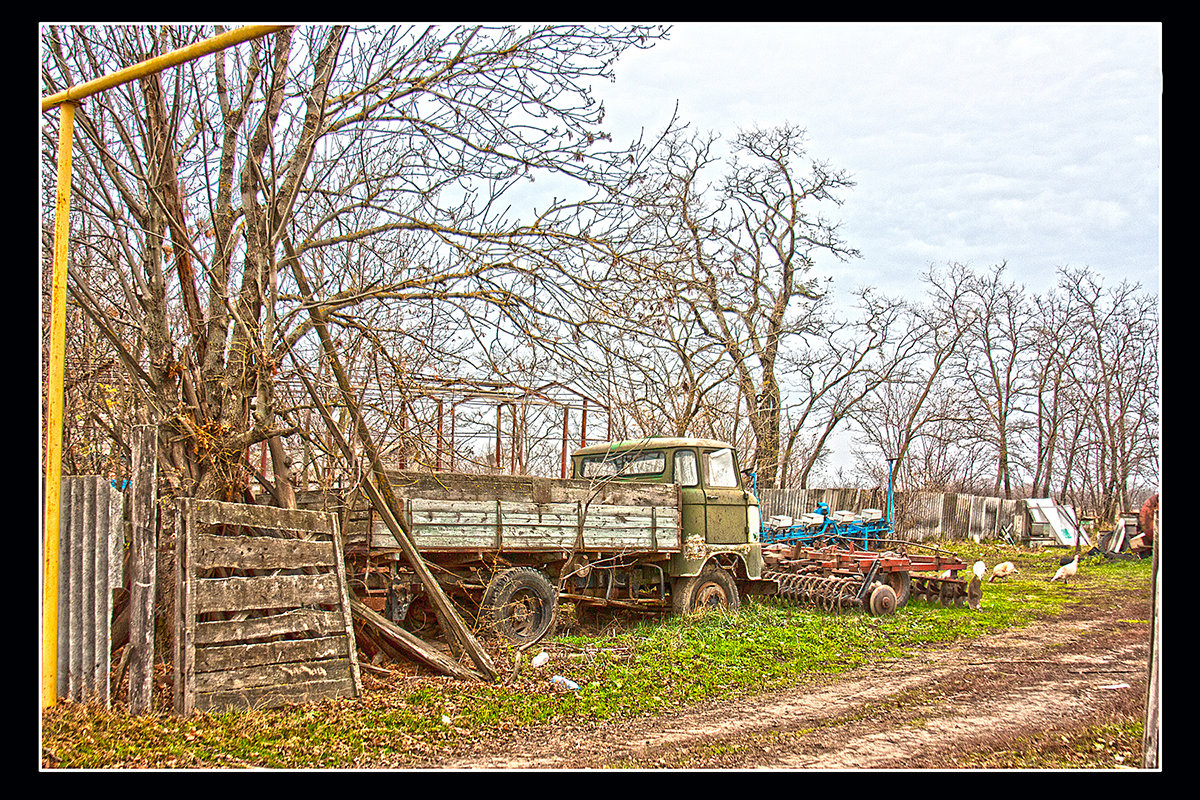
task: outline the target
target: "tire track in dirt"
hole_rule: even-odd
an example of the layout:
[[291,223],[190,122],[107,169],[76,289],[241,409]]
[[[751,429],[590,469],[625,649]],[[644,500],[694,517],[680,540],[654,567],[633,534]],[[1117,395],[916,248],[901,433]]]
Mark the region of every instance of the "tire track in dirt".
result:
[[[1148,626],[1126,621],[1149,616],[1135,601],[1109,605],[1091,604],[1058,618],[968,642],[926,649],[913,658],[873,665],[774,694],[712,703],[654,717],[611,723],[571,723],[520,730],[499,741],[476,742],[469,752],[450,754],[429,766],[456,769],[717,768],[887,769],[950,766],[962,755],[1003,749],[1015,739],[1051,729],[1084,728],[1118,709],[1144,702],[1148,656]],[[1129,688],[1100,688],[1125,683]]]

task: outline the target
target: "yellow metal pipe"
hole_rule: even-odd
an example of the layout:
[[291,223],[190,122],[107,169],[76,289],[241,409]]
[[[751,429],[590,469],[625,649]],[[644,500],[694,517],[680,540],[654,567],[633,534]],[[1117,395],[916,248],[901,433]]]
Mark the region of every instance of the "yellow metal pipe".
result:
[[76,101],[110,88],[243,42],[282,30],[290,26],[274,25],[258,25],[242,27],[170,52],[118,71],[69,88],[42,99],[42,111],[46,111],[62,103]]
[[43,709],[54,705],[57,697],[58,577],[62,429],[63,425],[63,403],[66,287],[73,120],[75,105],[69,101],[61,104],[55,219],[51,305],[50,355],[48,373],[48,397],[46,455],[43,597],[42,698]]
[[51,326],[49,348],[46,465],[44,496],[44,540],[42,596],[42,708],[56,705],[57,686],[59,543],[65,342],[65,322],[72,136],[75,104],[84,98],[121,84],[249,40],[282,30],[288,26],[259,26],[242,27],[73,87],[43,99],[42,112],[60,106],[60,123],[51,299]]

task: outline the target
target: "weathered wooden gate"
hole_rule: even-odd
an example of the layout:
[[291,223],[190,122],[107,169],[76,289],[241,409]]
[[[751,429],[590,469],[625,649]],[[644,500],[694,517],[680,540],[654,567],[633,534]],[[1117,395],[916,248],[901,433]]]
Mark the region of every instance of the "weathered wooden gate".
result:
[[267,507],[193,500],[180,502],[176,560],[177,591],[175,707],[180,714],[204,710],[260,708],[329,697],[361,695],[361,686],[342,551],[335,515]]

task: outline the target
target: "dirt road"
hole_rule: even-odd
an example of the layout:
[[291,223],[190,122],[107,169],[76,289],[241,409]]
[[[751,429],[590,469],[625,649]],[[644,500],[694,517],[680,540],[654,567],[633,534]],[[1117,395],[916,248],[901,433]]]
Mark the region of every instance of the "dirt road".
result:
[[713,769],[948,769],[979,764],[982,755],[1013,748],[1023,740],[1049,733],[1064,736],[1110,720],[1144,715],[1148,669],[1150,604],[1148,597],[1092,594],[1080,587],[1082,602],[1072,605],[1057,619],[963,643],[925,648],[917,657],[876,665],[751,700],[720,702],[651,718],[603,724],[570,724],[523,729],[505,738],[477,742],[430,763],[398,765],[458,769],[579,769],[584,768]]

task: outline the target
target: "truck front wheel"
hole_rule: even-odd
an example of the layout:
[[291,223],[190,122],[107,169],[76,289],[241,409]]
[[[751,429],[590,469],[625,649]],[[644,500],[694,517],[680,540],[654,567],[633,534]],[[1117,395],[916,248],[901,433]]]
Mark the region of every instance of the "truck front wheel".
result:
[[497,572],[489,583],[481,603],[482,616],[495,632],[520,645],[536,642],[552,632],[556,622],[558,592],[542,572],[532,567],[514,567]]
[[723,608],[734,611],[740,608],[740,597],[735,580],[729,571],[713,565],[708,565],[697,576],[680,578],[676,582],[672,590],[673,611],[677,614],[687,614],[703,608]]

